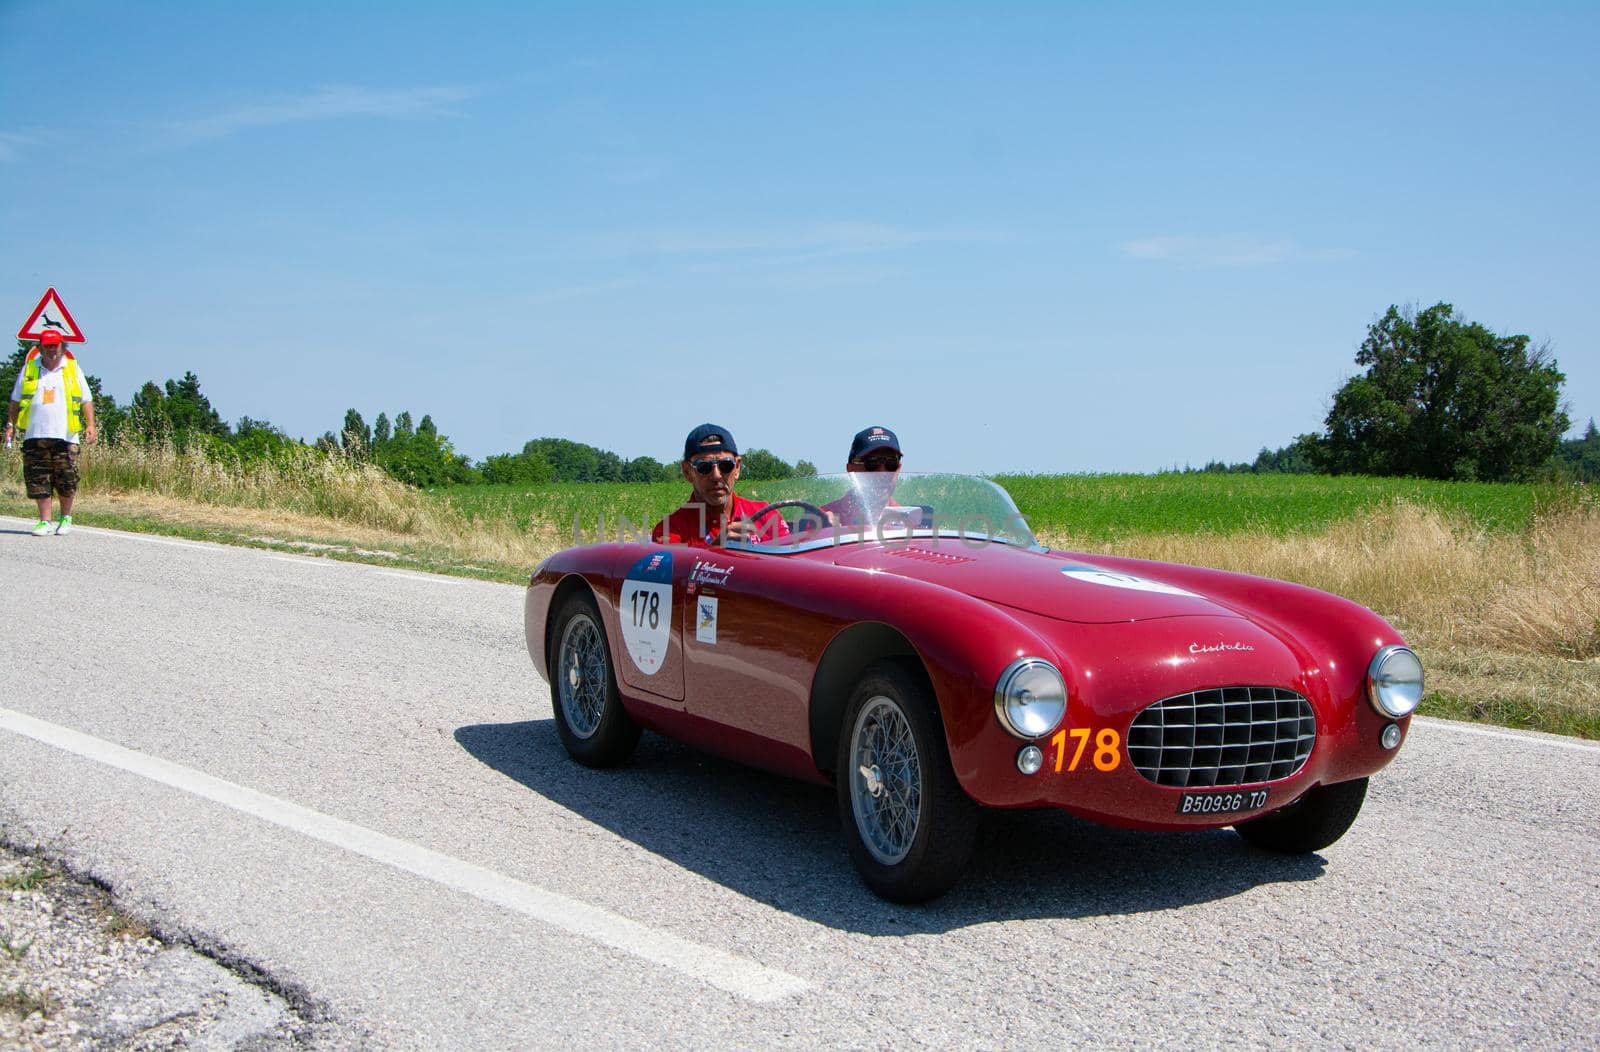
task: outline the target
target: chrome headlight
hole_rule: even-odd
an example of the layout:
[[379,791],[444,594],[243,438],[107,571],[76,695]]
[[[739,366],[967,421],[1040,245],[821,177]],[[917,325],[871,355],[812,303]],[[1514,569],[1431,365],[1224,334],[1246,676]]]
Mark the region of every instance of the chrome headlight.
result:
[[997,717],[1009,733],[1024,739],[1038,738],[1050,733],[1061,721],[1066,712],[1067,694],[1063,678],[1053,665],[1041,658],[1024,658],[1010,664],[1000,676],[995,692],[995,705]]
[[1401,718],[1411,714],[1421,700],[1424,689],[1424,675],[1420,660],[1409,648],[1391,644],[1379,650],[1370,663],[1367,674],[1367,689],[1370,702],[1380,714],[1390,718]]

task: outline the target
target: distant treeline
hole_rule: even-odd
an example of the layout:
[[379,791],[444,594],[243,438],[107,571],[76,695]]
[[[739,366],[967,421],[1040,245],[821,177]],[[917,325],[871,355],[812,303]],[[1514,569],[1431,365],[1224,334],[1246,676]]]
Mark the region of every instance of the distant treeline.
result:
[[[1562,439],[1571,422],[1560,403],[1564,378],[1547,346],[1531,346],[1527,336],[1498,334],[1457,314],[1448,303],[1421,310],[1393,306],[1370,326],[1355,361],[1365,369],[1334,392],[1323,432],[1301,435],[1279,449],[1264,448],[1249,464],[1212,461],[1195,471],[1225,473],[1345,474],[1477,481],[1600,480],[1600,435],[1592,418],[1582,438]],[[611,451],[563,438],[543,437],[529,440],[519,452],[493,455],[476,464],[457,452],[426,413],[414,424],[409,410],[391,417],[381,411],[372,426],[352,407],[338,432],[327,431],[311,445],[325,452],[369,461],[400,481],[421,487],[474,483],[647,482],[679,480],[679,465],[644,456],[626,459]],[[89,376],[101,432],[110,440],[201,443],[218,457],[257,459],[304,446],[266,421],[243,418],[232,428],[208,402],[193,371],[179,379],[143,385],[124,408],[102,392],[98,378]],[[803,460],[790,464],[766,449],[752,449],[743,456],[743,479],[760,481],[816,475],[816,466]],[[31,344],[22,343],[0,370],[0,383],[9,388]]]
[[[409,410],[390,416],[380,411],[370,427],[356,408],[348,409],[339,432],[328,431],[310,444],[291,437],[267,421],[243,417],[231,427],[203,393],[199,378],[191,370],[180,379],[145,383],[124,407],[104,391],[97,375],[84,375],[94,397],[97,426],[104,441],[168,441],[190,447],[200,445],[216,458],[242,462],[271,458],[306,447],[371,462],[396,479],[419,488],[474,483],[609,482],[645,482],[681,480],[678,466],[642,456],[627,461],[614,452],[562,438],[537,438],[526,443],[520,452],[495,455],[475,464],[457,451],[427,413],[414,422]],[[816,467],[803,459],[794,465],[759,447],[743,454],[743,478],[760,481],[816,474]],[[0,367],[0,380],[7,396],[32,344],[21,340],[16,350]]]
[[[1263,447],[1252,462],[1229,462],[1214,460],[1199,468],[1187,466],[1182,469],[1185,473],[1231,473],[1339,474],[1329,468],[1318,445],[1318,435],[1303,435],[1290,444],[1275,450]],[[1592,417],[1582,437],[1561,440],[1549,460],[1530,477],[1538,479],[1600,483],[1600,430]]]
[[[593,482],[649,482],[678,480],[682,477],[677,463],[664,463],[647,456],[624,460],[617,453],[566,439],[544,437],[527,442],[520,453],[494,455],[483,461],[480,467],[483,481],[492,483]],[[764,449],[756,448],[743,454],[741,474],[746,480],[757,481],[816,475],[816,466],[803,459],[792,465]]]

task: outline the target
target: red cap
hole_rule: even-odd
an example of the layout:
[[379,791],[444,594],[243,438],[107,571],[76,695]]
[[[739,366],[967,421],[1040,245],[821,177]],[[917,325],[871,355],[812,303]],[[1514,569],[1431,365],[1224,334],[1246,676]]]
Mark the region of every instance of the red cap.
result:
[[46,346],[59,345],[65,343],[64,338],[61,333],[51,330],[47,330],[40,335],[38,342],[41,347]]

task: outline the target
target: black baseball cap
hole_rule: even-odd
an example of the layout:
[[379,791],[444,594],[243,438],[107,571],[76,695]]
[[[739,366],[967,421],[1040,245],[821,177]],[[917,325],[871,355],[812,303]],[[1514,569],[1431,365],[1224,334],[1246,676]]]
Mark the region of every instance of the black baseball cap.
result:
[[738,456],[739,452],[731,432],[718,425],[705,423],[691,430],[685,439],[683,460],[689,460],[699,455],[714,453],[726,453]]
[[873,452],[888,448],[897,454],[901,453],[897,437],[893,431],[879,426],[874,426],[862,430],[854,436],[848,459],[852,461],[860,459]]

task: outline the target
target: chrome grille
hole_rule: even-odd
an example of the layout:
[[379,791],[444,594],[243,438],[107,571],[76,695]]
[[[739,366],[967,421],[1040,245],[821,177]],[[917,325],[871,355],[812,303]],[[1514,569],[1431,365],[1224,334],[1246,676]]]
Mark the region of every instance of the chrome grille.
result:
[[1316,733],[1315,715],[1307,699],[1294,692],[1276,687],[1229,687],[1198,691],[1165,699],[1146,708],[1132,721],[1127,738],[1128,757],[1140,774],[1157,785],[1179,787],[1237,786],[1290,777],[1303,766],[1311,753]]

